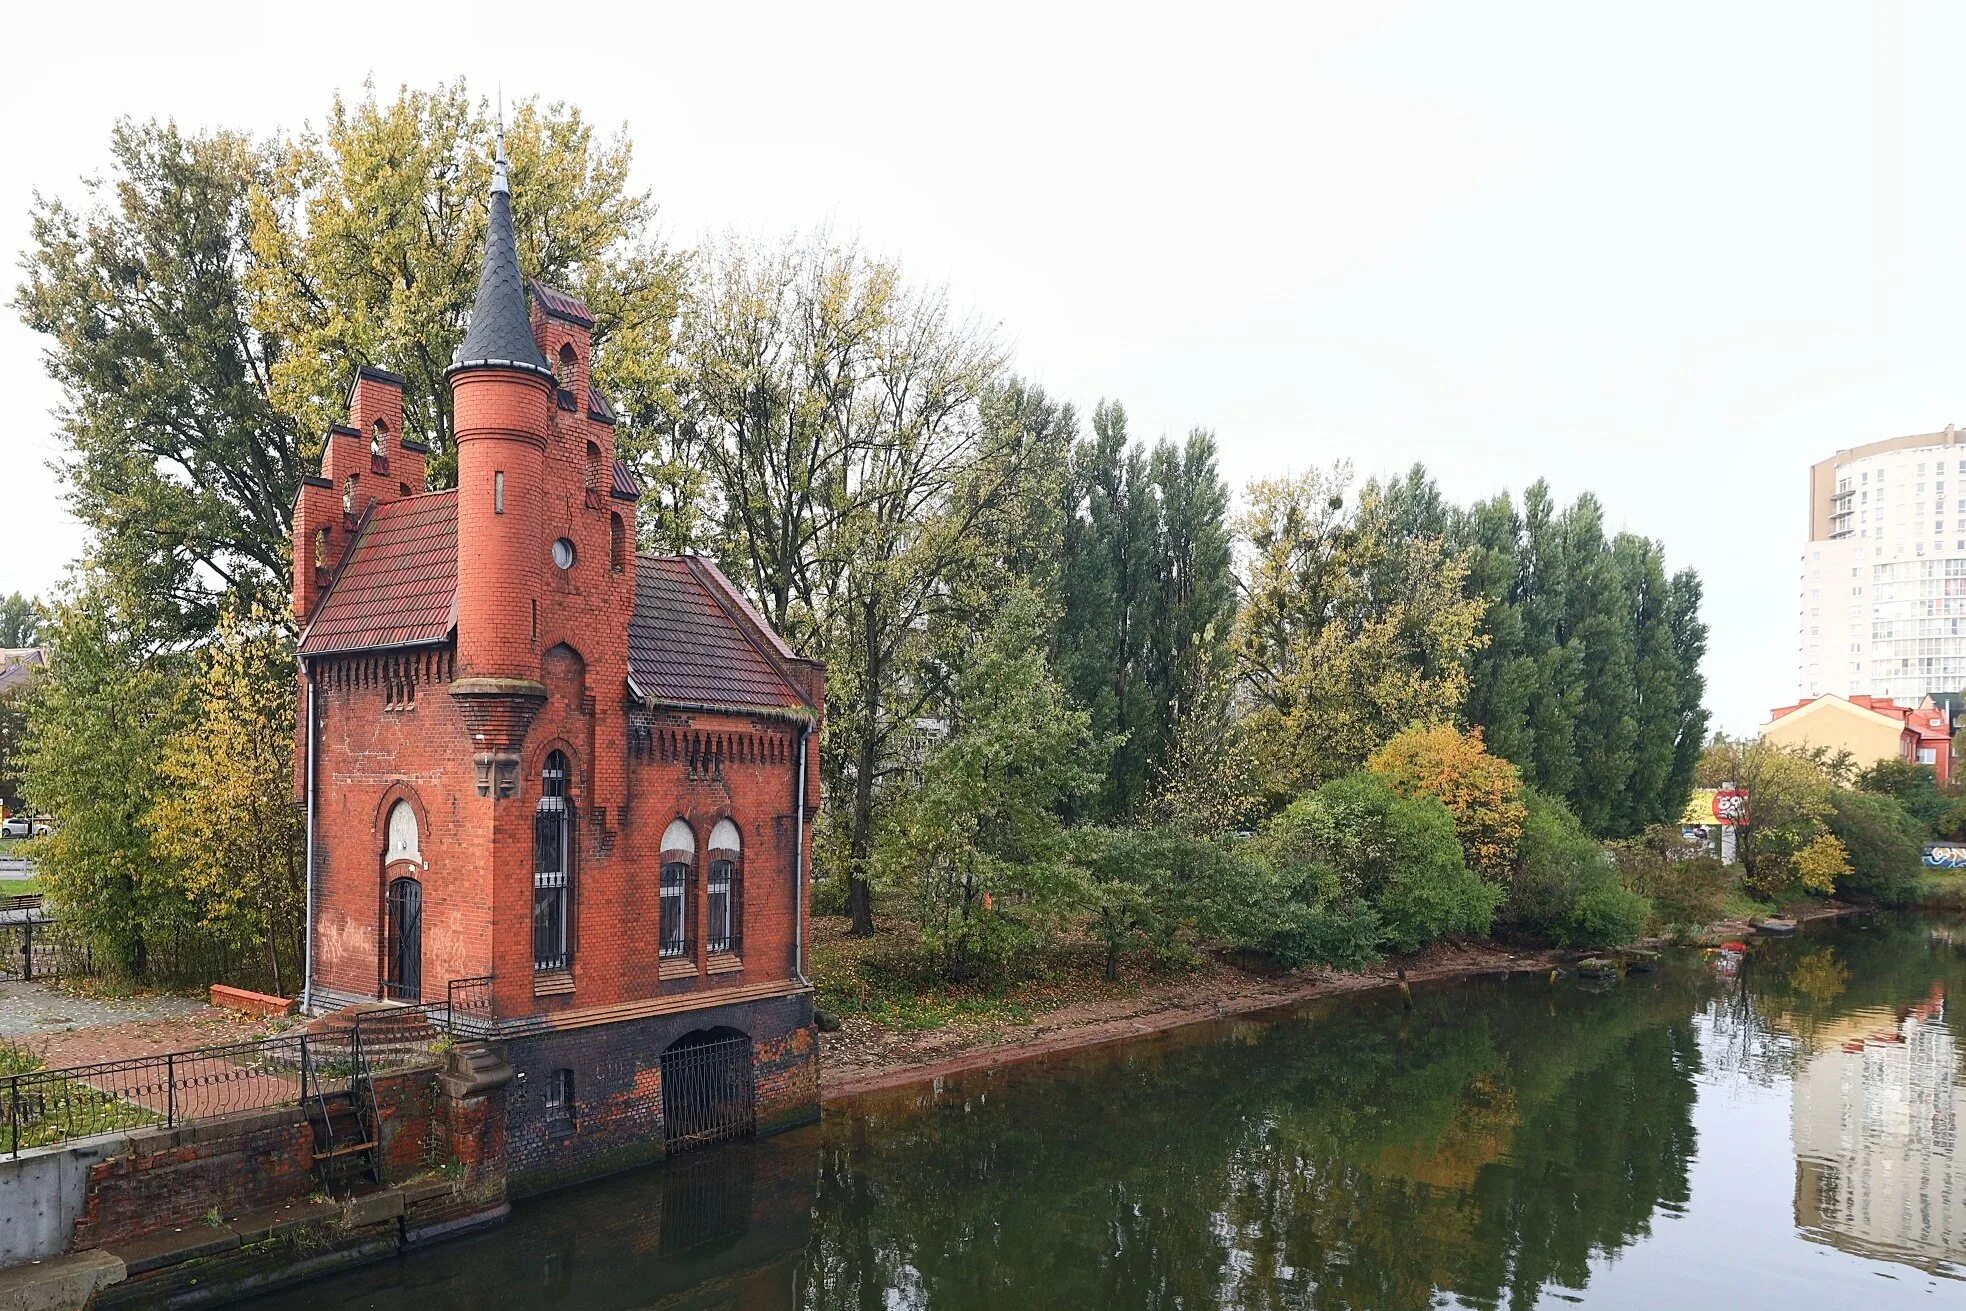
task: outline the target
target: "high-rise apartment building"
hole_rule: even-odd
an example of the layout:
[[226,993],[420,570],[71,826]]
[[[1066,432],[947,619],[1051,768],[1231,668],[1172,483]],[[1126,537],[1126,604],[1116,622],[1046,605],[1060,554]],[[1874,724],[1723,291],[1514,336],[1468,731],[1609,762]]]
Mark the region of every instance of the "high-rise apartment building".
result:
[[1809,537],[1800,574],[1798,690],[1804,698],[1827,694],[1891,697],[1914,705],[1927,694],[1959,691],[1966,683],[1966,436],[1949,425],[1944,431],[1883,440],[1839,452],[1811,467]]

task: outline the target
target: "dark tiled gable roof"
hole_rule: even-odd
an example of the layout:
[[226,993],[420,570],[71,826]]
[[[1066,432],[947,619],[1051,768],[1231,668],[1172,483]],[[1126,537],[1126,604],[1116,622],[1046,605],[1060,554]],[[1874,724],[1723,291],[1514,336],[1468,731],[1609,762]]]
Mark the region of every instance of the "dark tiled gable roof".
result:
[[[639,693],[654,700],[751,711],[796,709],[807,704],[777,663],[796,658],[728,579],[703,557],[644,556],[637,561],[635,605],[627,635],[630,675]],[[308,656],[447,641],[455,626],[458,540],[455,490],[376,504],[303,638],[299,651]]]
[[453,489],[376,504],[305,634],[299,651],[304,655],[438,642],[446,639],[455,623],[458,542],[456,493]]
[[735,587],[704,559],[673,556],[641,556],[637,564],[637,597],[629,634],[629,668],[637,689],[648,698],[692,704],[750,709],[787,709],[806,704],[743,629],[754,626],[756,638],[789,656],[790,652],[759,620],[754,625],[733,618],[711,589],[738,597]]
[[616,498],[632,501],[639,499],[640,491],[630,467],[624,460],[618,458],[613,462],[611,494]]
[[545,313],[574,322],[584,327],[592,328],[595,323],[594,316],[583,301],[570,293],[550,286],[535,278],[530,280],[531,289]]

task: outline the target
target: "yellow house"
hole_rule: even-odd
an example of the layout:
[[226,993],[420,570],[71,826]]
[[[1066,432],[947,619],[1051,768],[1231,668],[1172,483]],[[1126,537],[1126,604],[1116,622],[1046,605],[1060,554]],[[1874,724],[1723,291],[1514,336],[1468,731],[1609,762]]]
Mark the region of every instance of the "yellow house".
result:
[[1762,739],[1781,746],[1800,749],[1823,748],[1829,752],[1848,751],[1860,769],[1890,758],[1931,765],[1942,785],[1950,780],[1950,723],[1945,711],[1927,698],[1917,707],[1908,707],[1887,698],[1860,696],[1848,698],[1830,694],[1776,709],[1760,730]]

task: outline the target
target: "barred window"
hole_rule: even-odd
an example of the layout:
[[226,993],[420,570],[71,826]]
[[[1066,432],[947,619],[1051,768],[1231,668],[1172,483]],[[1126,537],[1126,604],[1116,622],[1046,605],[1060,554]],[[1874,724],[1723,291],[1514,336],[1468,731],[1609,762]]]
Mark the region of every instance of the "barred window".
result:
[[574,1120],[574,1083],[572,1069],[561,1068],[550,1071],[546,1083],[544,1095],[544,1108],[546,1117],[555,1127],[572,1128]]
[[696,846],[694,832],[686,821],[678,819],[670,824],[663,835],[661,858],[659,956],[665,958],[686,958],[693,954],[694,882]]
[[742,893],[741,886],[741,838],[737,827],[728,819],[723,819],[713,828],[709,841],[709,864],[707,886],[706,928],[707,950],[719,953],[737,952],[741,947]]
[[568,759],[557,749],[548,756],[542,771],[541,795],[537,806],[535,829],[534,925],[535,969],[541,971],[569,969],[571,964],[570,907],[573,826]]

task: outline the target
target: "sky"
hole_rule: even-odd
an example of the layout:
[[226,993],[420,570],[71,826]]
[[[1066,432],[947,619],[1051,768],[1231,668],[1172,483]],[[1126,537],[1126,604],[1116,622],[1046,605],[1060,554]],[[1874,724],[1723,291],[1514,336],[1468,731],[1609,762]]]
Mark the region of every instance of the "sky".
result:
[[[998,330],[1020,372],[1082,408],[1117,397],[1140,438],[1214,429],[1231,484],[1348,458],[1365,475],[1423,462],[1459,501],[1547,479],[1560,500],[1595,492],[1612,527],[1652,536],[1706,582],[1708,702],[1719,728],[1746,733],[1795,692],[1796,617],[1809,465],[1844,446],[1966,422],[1966,170],[1961,170],[1959,63],[1966,46],[1966,6],[1937,3],[1298,3],[1287,5],[568,4],[104,4],[26,6],[9,19],[17,58],[0,87],[0,249],[22,251],[34,193],[79,198],[81,176],[100,172],[119,116],[268,133],[321,122],[334,95],[467,78],[475,92],[569,100],[636,143],[633,184],[653,192],[667,239],[683,247],[727,231],[773,235],[824,225],[889,258]],[[41,339],[0,313],[0,388],[15,401],[0,460],[0,590],[50,591],[84,543],[62,504]]]

